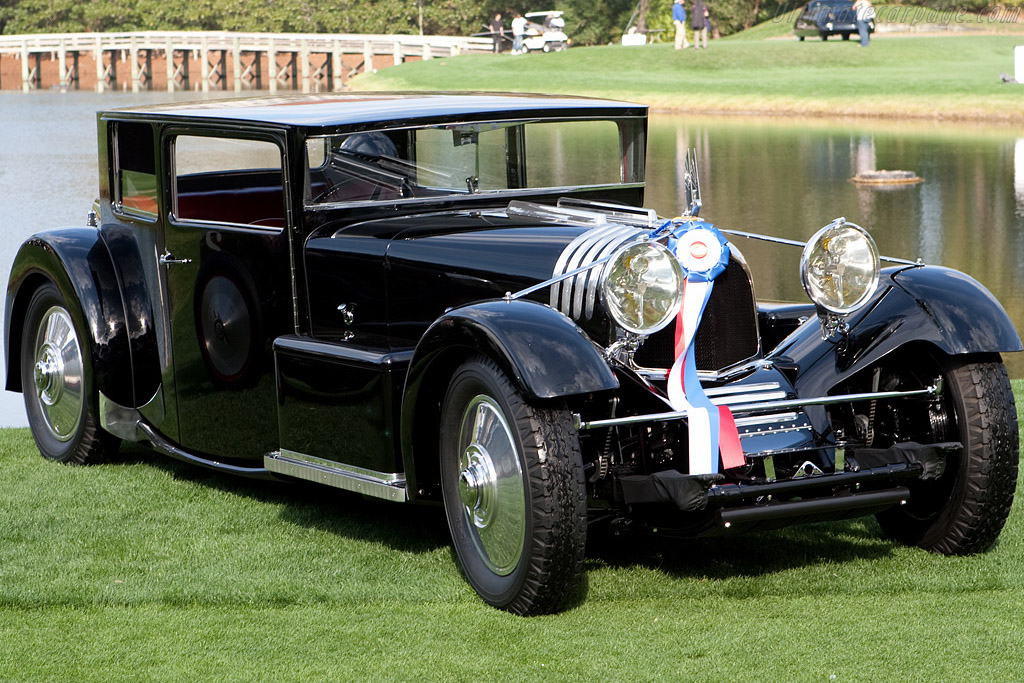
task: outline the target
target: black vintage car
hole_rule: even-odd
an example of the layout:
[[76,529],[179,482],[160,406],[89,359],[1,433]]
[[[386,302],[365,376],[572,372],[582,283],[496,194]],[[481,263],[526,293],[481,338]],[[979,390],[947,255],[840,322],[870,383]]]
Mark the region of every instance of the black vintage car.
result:
[[1018,464],[1018,433],[1011,389],[999,353],[1021,351],[1021,340],[997,300],[972,278],[953,270],[879,256],[867,232],[842,218],[830,221],[804,245],[800,275],[811,301],[787,305],[756,302],[748,264],[726,233],[701,218],[696,164],[687,164],[682,215],[667,220],[643,208],[647,108],[635,104],[575,98],[492,94],[367,94],[351,93],[141,107],[99,113],[99,198],[84,225],[38,233],[23,244],[13,265],[6,302],[7,389],[23,392],[33,434],[44,458],[86,464],[113,453],[120,441],[142,441],[175,458],[243,476],[307,480],[392,501],[444,505],[463,574],[486,602],[522,615],[557,610],[579,582],[589,528],[694,538],[814,520],[876,514],[886,535],[947,555],[985,551],[998,536],[1011,506]]
[[[795,22],[793,32],[801,42],[807,37],[818,37],[824,41],[834,35],[840,35],[843,40],[849,40],[851,35],[857,34],[856,15],[852,0],[814,0],[803,7]],[[868,21],[868,33],[873,33],[875,29],[874,18]]]

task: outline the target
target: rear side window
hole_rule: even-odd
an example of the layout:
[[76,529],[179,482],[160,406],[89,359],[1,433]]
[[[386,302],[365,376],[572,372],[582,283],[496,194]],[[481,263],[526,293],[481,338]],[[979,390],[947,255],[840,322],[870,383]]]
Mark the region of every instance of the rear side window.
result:
[[115,189],[116,193],[115,205],[117,209],[126,213],[147,216],[157,216],[157,179],[155,166],[154,137],[152,126],[148,124],[129,122],[117,122],[114,127],[115,167],[116,177]]
[[172,139],[174,174],[174,217],[180,220],[227,223],[279,228],[284,226],[285,206],[282,152],[276,143],[264,140],[208,136],[179,135]]

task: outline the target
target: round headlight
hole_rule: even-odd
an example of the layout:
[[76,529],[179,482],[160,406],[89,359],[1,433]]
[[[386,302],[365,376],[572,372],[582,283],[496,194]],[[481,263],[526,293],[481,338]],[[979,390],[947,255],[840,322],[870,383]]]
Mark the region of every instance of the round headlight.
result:
[[848,223],[834,223],[819,230],[804,248],[801,260],[801,278],[804,288],[814,303],[832,313],[843,315],[851,313],[861,307],[873,293],[879,281],[879,258],[877,248],[871,236],[859,226]]
[[682,303],[682,290],[683,274],[681,265],[669,249],[657,242],[639,242],[626,246],[615,253],[605,268],[601,285],[603,300],[609,313],[617,324],[627,330],[638,334],[649,335],[667,326],[677,313]]

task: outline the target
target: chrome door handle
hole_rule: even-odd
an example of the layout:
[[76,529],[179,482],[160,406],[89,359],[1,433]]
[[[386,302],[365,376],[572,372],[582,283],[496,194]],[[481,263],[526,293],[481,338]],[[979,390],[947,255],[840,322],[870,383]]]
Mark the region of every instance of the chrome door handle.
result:
[[187,264],[192,262],[192,260],[187,258],[179,259],[169,252],[166,252],[159,256],[159,262],[161,265],[182,264]]

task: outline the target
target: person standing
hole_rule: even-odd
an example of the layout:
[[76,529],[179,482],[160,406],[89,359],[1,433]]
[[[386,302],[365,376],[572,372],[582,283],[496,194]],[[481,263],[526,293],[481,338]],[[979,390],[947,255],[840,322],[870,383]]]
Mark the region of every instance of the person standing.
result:
[[490,30],[493,43],[493,51],[496,55],[501,52],[503,39],[504,39],[504,26],[502,20],[502,16],[500,13],[496,13],[489,25]]
[[511,24],[514,42],[513,43],[513,54],[521,54],[524,50],[524,40],[527,30],[527,20],[523,17],[521,13],[517,12]]
[[707,49],[707,38],[709,18],[709,12],[703,0],[694,0],[691,21],[691,27],[694,31],[694,39],[695,49],[700,48],[702,39],[704,49]]
[[684,5],[684,0],[675,0],[672,13],[675,30],[675,49],[678,50],[688,48],[686,20],[686,11]]
[[875,10],[870,0],[856,0],[852,6],[855,13],[855,23],[860,39],[860,47],[867,47],[870,41],[869,22],[875,18]]

